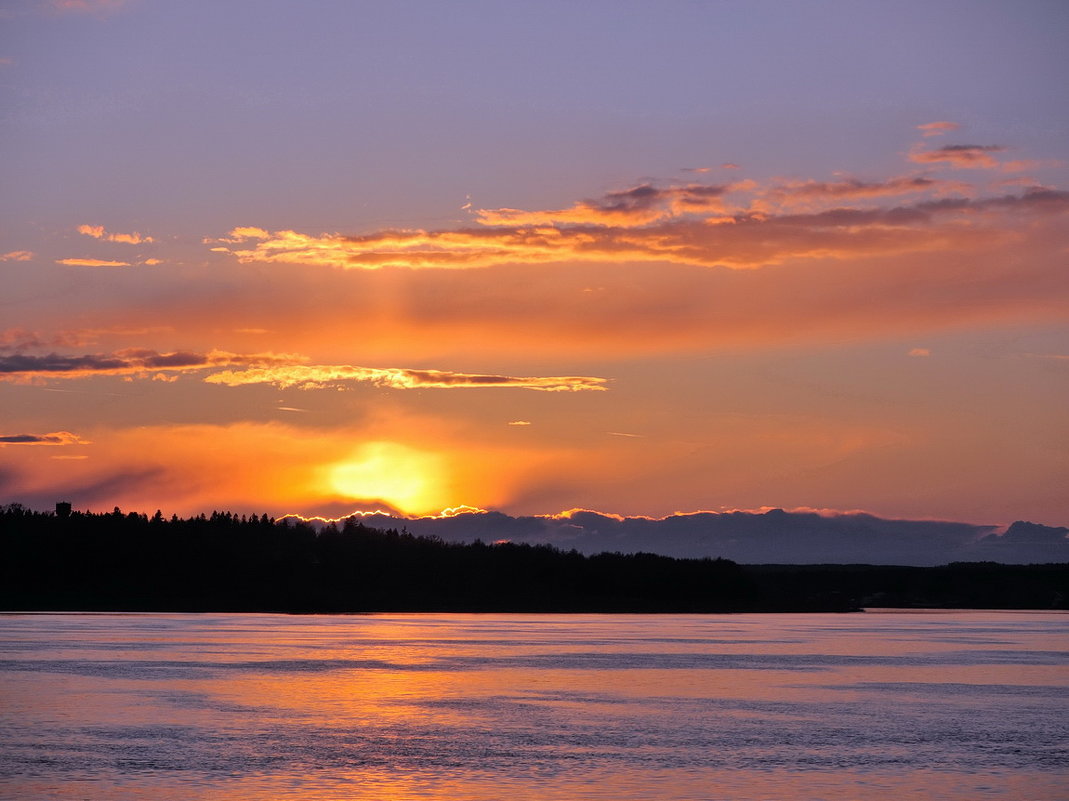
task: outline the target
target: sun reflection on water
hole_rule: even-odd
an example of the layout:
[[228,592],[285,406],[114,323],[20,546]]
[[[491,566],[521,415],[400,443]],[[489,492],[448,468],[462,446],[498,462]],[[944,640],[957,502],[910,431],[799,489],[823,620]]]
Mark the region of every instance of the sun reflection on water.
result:
[[411,798],[487,801],[501,797],[598,800],[820,798],[832,801],[914,795],[928,799],[1053,798],[1067,773],[1065,675],[1066,616],[964,612],[950,619],[854,615],[611,616],[469,615],[280,616],[236,615],[10,616],[0,619],[0,733],[0,795],[46,799],[282,799],[286,801]]

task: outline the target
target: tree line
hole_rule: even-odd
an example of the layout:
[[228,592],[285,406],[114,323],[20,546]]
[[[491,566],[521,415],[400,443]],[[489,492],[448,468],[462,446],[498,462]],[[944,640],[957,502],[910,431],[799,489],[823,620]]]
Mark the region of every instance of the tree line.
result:
[[743,566],[722,558],[682,559],[647,553],[586,555],[549,546],[500,542],[449,543],[395,529],[379,530],[352,518],[318,528],[303,521],[217,512],[184,519],[130,512],[82,513],[61,505],[57,513],[33,511],[14,503],[0,508],[0,610],[263,611],[314,613],[394,611],[603,612],[851,611],[864,606],[934,606],[988,608],[1068,608],[1069,565],[1005,565],[974,563],[931,568],[824,565],[810,566]]

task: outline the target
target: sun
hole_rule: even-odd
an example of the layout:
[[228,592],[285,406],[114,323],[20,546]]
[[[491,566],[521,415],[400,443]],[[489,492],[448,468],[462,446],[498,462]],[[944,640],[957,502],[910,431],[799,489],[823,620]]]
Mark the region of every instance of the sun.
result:
[[435,512],[449,505],[446,484],[446,473],[440,456],[393,442],[383,441],[367,443],[360,447],[351,458],[332,466],[329,473],[330,485],[334,491],[354,500],[381,501],[400,511],[410,514]]

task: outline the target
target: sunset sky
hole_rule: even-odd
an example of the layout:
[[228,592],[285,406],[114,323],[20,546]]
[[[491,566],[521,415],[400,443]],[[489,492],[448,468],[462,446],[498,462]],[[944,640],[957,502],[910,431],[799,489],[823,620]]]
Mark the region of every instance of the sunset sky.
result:
[[5,0],[0,18],[0,503],[191,514],[216,510],[331,516],[381,508],[413,515],[466,506],[528,516],[581,508],[622,515],[775,508],[865,512],[895,518],[1069,524],[1069,30],[1069,5],[1061,0],[878,2],[350,2],[346,0]]

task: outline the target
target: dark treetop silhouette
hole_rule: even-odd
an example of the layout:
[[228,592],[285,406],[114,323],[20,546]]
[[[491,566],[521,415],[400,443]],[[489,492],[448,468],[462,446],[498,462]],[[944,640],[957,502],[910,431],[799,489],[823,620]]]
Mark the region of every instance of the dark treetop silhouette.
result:
[[848,611],[864,606],[934,606],[990,608],[1068,608],[1069,564],[1027,565],[960,563],[930,568],[856,565],[742,566],[721,558],[680,559],[647,553],[585,555],[548,546],[499,542],[451,543],[402,531],[373,529],[353,518],[318,528],[303,522],[217,512],[186,519],[115,511],[103,514],[79,513],[60,503],[55,514],[31,511],[13,503],[0,509],[0,609],[351,612],[379,611],[700,612],[757,611]]

